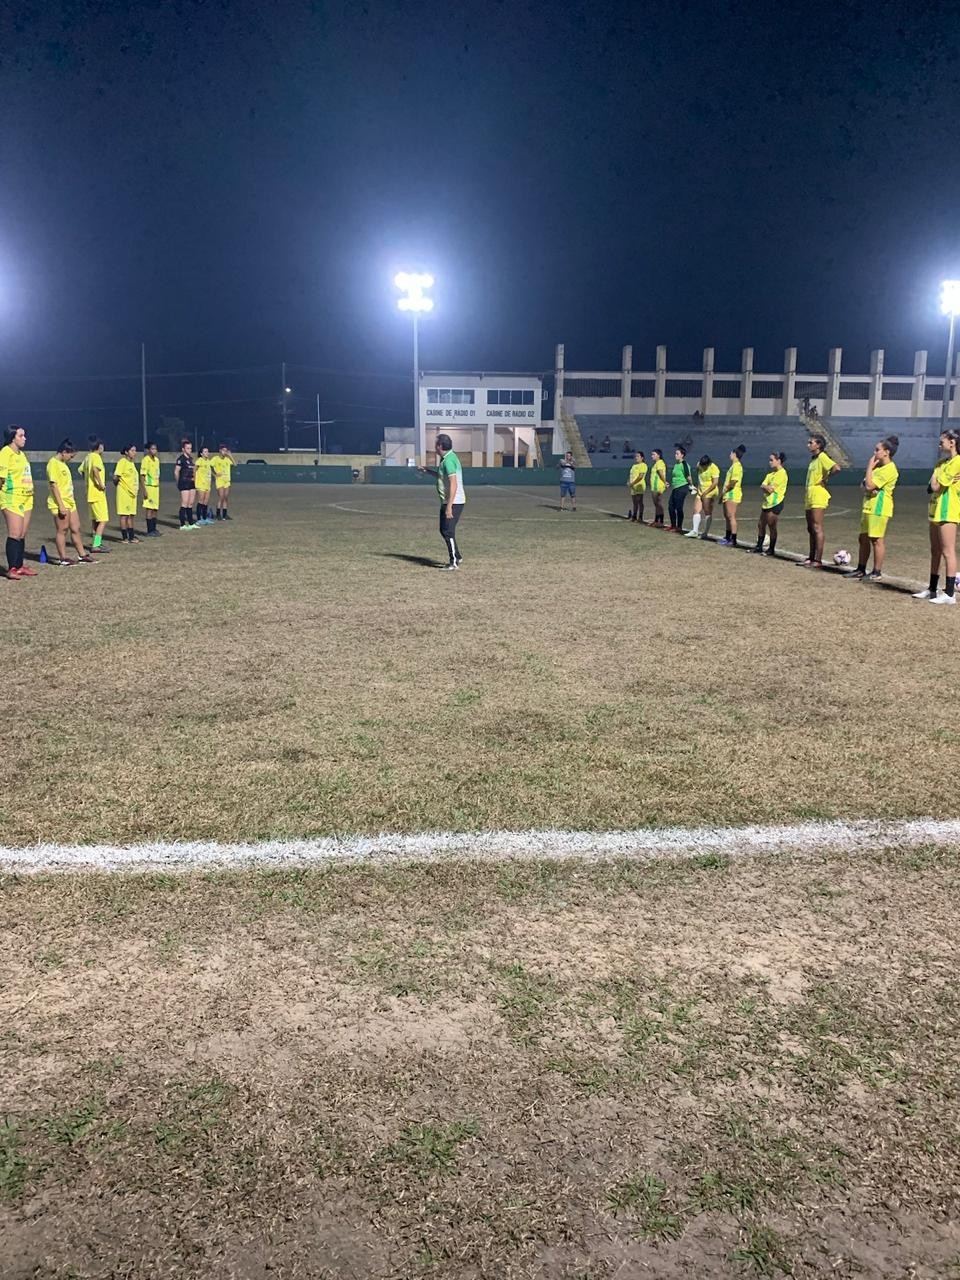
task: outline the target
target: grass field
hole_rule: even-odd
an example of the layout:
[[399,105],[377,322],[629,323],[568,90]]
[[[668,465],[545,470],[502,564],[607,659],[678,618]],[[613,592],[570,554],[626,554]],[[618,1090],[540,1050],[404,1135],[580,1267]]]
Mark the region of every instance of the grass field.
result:
[[[932,846],[735,859],[712,852],[680,862],[475,863],[164,874],[0,875],[6,941],[0,955],[0,1260],[3,1280],[363,1280],[627,1280],[645,1276],[960,1277],[957,953],[960,849]],[[169,839],[248,840],[346,833],[661,827],[848,817],[960,816],[953,689],[958,616],[889,591],[633,527],[622,520],[624,493],[583,489],[578,515],[557,515],[554,491],[477,489],[462,523],[463,571],[442,575],[434,498],[424,489],[237,487],[235,523],[113,550],[103,563],[0,586],[8,664],[2,753],[1,845]],[[900,579],[926,579],[923,495],[899,493],[887,568]],[[827,547],[855,548],[856,490],[836,494]],[[781,549],[804,550],[802,517],[783,521]]]

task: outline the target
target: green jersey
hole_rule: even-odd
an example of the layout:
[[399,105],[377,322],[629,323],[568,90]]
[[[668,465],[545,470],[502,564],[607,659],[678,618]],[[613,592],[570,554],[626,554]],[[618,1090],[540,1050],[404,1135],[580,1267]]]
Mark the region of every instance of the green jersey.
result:
[[451,450],[445,454],[439,462],[436,488],[441,501],[447,502],[447,478],[453,475],[457,476],[457,491],[452,500],[454,505],[465,504],[465,496],[461,463],[455,452]]

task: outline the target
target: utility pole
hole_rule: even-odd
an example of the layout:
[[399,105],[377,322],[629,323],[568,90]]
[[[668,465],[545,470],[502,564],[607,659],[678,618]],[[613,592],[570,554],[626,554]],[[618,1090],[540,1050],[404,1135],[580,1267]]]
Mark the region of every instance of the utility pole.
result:
[[146,446],[148,436],[147,413],[146,374],[145,349],[145,344],[141,341],[141,389],[143,445]]
[[318,392],[316,396],[317,432],[317,449],[318,459],[322,454],[322,428],[320,406],[320,396]]

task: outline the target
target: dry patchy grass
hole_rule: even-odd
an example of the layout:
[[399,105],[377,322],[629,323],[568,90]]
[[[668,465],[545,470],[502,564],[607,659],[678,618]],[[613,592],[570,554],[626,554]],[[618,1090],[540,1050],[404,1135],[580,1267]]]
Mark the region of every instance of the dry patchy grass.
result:
[[0,1235],[5,1280],[191,1279],[592,1280],[645,1276],[948,1277],[960,1259],[957,972],[959,857],[932,849],[906,855],[884,850],[856,864],[837,858],[672,865],[475,865],[228,874],[6,878],[1,887],[8,942],[0,958],[0,1010],[5,1068],[0,1078]]
[[[429,490],[252,486],[236,490],[237,521],[184,537],[171,529],[161,543],[121,547],[100,565],[0,586],[9,663],[4,690],[18,717],[5,720],[0,755],[18,783],[0,796],[3,842],[275,837],[364,831],[557,826],[617,828],[674,823],[904,815],[960,813],[957,788],[941,789],[931,753],[955,741],[954,717],[940,691],[957,634],[955,617],[880,590],[639,529],[611,516],[624,506],[622,493],[584,489],[577,516],[557,515],[553,491],[474,491],[462,530],[467,562],[458,576],[433,573],[415,558],[440,554]],[[890,569],[922,578],[925,529],[919,496],[903,494],[891,537]],[[853,545],[856,514],[832,516],[828,545]],[[783,545],[801,545],[802,521],[784,522]],[[838,510],[855,508],[854,490],[835,499]]]

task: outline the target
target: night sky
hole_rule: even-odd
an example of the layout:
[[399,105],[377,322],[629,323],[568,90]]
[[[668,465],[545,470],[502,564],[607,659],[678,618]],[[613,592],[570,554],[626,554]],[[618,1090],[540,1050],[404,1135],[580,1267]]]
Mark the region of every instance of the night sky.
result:
[[[280,360],[289,360],[301,418],[318,390],[345,443],[375,444],[374,423],[407,421],[410,322],[395,311],[391,276],[402,267],[433,270],[437,311],[422,325],[425,368],[550,369],[556,340],[566,341],[568,367],[615,368],[623,342],[633,342],[635,368],[652,368],[655,343],[667,343],[672,367],[698,367],[704,344],[718,347],[718,368],[737,368],[742,345],[755,346],[758,370],[781,368],[783,346],[798,345],[802,371],[823,369],[828,346],[843,345],[849,370],[866,370],[870,347],[886,346],[888,372],[909,372],[914,348],[927,347],[938,372],[946,339],[935,299],[940,278],[960,274],[960,155],[957,148],[960,17],[955,3],[710,4],[392,3],[50,3],[7,5],[0,27],[0,416],[48,424],[50,407],[80,436],[98,414],[108,435],[140,421],[138,384],[46,381],[53,376],[137,373],[142,339],[154,372],[252,368],[250,373],[150,382],[151,420],[162,410],[213,430],[276,431]],[[380,377],[339,378],[321,370],[358,371]]]

